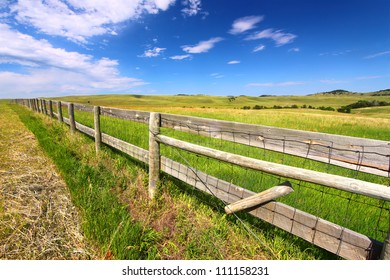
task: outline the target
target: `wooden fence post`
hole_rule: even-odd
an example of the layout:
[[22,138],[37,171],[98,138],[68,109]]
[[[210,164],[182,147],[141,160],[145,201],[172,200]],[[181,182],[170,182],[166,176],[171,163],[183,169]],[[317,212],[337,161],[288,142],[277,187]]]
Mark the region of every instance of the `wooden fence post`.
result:
[[57,114],[58,120],[59,122],[63,122],[62,107],[61,101],[58,101],[57,104],[57,112],[58,116]]
[[74,113],[74,105],[73,103],[69,103],[68,106],[69,119],[70,125],[70,129],[72,133],[75,133],[76,129]]
[[385,240],[383,244],[383,246],[380,259],[385,260],[390,260],[390,227],[388,233],[386,240],[385,238]]
[[160,132],[160,114],[158,113],[151,112],[149,122],[149,196],[151,199],[154,197],[159,179],[160,165],[160,145],[156,138],[156,137]]
[[43,104],[44,114],[47,115],[48,115],[47,104],[46,100],[42,100]]
[[53,107],[52,100],[49,100],[49,113],[51,118],[55,117],[54,116],[53,111]]
[[95,138],[95,144],[96,153],[97,155],[101,148],[101,138],[100,119],[100,106],[94,106],[94,120]]
[[37,98],[36,100],[37,106],[37,112],[40,113],[41,113],[41,104],[40,99]]

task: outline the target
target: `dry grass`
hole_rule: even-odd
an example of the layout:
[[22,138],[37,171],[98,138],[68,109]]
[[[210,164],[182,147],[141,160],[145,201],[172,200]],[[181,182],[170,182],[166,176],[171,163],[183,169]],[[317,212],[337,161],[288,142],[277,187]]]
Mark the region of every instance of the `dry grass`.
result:
[[2,102],[0,113],[0,240],[0,259],[92,259],[96,258],[95,250],[87,243],[83,236],[80,225],[80,220],[77,210],[72,204],[70,195],[64,182],[58,174],[54,165],[45,155],[38,145],[34,136],[20,121],[17,115]]

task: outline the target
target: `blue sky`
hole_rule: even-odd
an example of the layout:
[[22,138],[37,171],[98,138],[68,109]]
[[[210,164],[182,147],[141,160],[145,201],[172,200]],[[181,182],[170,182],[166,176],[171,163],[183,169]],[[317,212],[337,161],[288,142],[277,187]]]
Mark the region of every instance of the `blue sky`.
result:
[[273,94],[278,95],[301,95],[337,89],[364,92],[390,88],[390,1],[386,0],[305,0],[86,0],[0,0],[0,98],[97,94],[109,93],[164,94],[251,95]]

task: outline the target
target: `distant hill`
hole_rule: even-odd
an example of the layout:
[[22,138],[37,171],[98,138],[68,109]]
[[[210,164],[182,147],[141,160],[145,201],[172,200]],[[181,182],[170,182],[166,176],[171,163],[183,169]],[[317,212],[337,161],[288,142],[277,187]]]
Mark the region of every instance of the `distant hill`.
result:
[[324,96],[330,96],[328,95],[337,96],[344,96],[359,95],[378,96],[390,96],[390,89],[386,89],[373,92],[364,92],[366,93],[358,92],[353,92],[345,90],[339,89],[331,91],[317,93],[313,94],[309,94],[308,96],[319,96],[317,95]]
[[339,89],[335,90],[326,92],[322,92],[314,94],[310,94],[309,96],[316,95],[353,95],[358,94],[360,93],[351,92],[346,90]]
[[390,89],[383,89],[385,90],[381,90],[371,93],[370,94],[370,95],[375,96],[390,96]]

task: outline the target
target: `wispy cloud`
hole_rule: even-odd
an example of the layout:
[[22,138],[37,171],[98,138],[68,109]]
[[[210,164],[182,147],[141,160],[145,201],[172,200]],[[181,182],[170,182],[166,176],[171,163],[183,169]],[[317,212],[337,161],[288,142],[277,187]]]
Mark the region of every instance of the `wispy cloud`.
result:
[[290,86],[301,85],[305,84],[305,82],[297,81],[285,81],[287,82],[282,82],[276,83],[272,82],[266,83],[250,83],[246,85],[249,87],[281,87]]
[[171,56],[170,59],[175,60],[179,60],[188,59],[186,58],[191,59],[192,57],[192,56],[188,54],[186,55],[179,55]]
[[321,83],[328,84],[336,84],[345,83],[349,82],[347,80],[343,80],[329,79],[324,79],[320,80]]
[[219,37],[214,37],[216,38],[212,38],[206,41],[202,41],[195,45],[188,45],[182,46],[183,51],[193,54],[203,53],[207,52],[214,47],[215,44],[223,40],[223,38]]
[[292,52],[300,52],[300,48],[296,48],[298,47],[294,48],[291,48],[287,51]]
[[232,25],[232,28],[228,32],[235,35],[243,33],[256,27],[256,24],[260,22],[264,19],[264,16],[247,16],[235,20]]
[[23,74],[6,71],[0,72],[0,82],[3,91],[9,94],[14,94],[22,92],[35,92],[40,94],[46,90],[59,93],[68,92],[95,92],[101,90],[127,90],[135,86],[146,84],[145,82],[139,79],[129,77],[121,76],[118,69],[118,61],[105,58],[98,59],[90,55],[74,52],[69,52],[63,49],[54,47],[47,40],[38,40],[26,34],[13,30],[10,26],[0,23],[0,56],[2,59],[0,63],[8,63],[21,66],[24,69]]
[[116,35],[116,25],[130,19],[134,19],[139,18],[143,13],[156,14],[160,11],[166,11],[176,0],[136,0],[132,1],[126,0],[107,1],[99,0],[101,1],[57,0],[48,1],[40,0],[31,1],[29,0],[19,0],[11,6],[11,12],[15,15],[15,19],[20,23],[32,26],[41,32],[50,35],[61,36],[78,43],[84,44],[88,43],[88,39],[93,36],[107,34]]
[[237,60],[234,60],[230,61],[226,64],[232,65],[236,64],[240,64],[241,62]]
[[386,55],[389,55],[390,53],[390,49],[389,51],[385,51],[383,52],[377,53],[370,55],[369,55],[363,58],[368,59],[370,59]]
[[262,51],[266,48],[266,46],[262,44],[258,46],[253,49],[253,52],[257,52]]
[[351,52],[351,50],[341,50],[336,51],[333,51],[320,53],[320,56],[340,56],[345,55]]
[[267,39],[271,39],[275,42],[276,46],[280,46],[293,42],[297,37],[297,36],[291,33],[286,33],[281,30],[274,30],[273,28],[269,28],[253,34],[246,37],[246,40],[252,40]]
[[363,76],[357,77],[354,79],[360,80],[364,80],[377,79],[386,78],[390,77],[390,75],[374,75],[370,76]]
[[160,55],[161,55],[162,52],[166,50],[166,48],[155,47],[152,49],[145,50],[145,52],[141,55],[138,57],[148,57],[146,58],[156,57]]
[[225,76],[219,73],[213,73],[209,75],[211,76],[211,77],[219,79],[219,78],[223,78]]
[[201,0],[185,0],[181,3],[186,7],[181,10],[183,15],[186,16],[194,16],[198,14],[201,10]]

